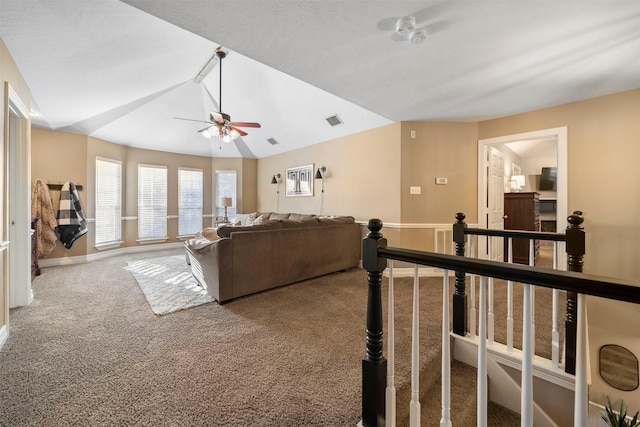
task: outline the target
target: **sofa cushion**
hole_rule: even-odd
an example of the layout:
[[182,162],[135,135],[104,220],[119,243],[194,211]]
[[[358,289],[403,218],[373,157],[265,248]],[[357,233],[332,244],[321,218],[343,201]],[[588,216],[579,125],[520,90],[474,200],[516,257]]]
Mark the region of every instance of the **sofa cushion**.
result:
[[294,220],[298,220],[314,218],[317,216],[313,214],[305,214],[291,213],[288,219]]
[[264,222],[262,221],[268,220],[271,214],[271,212],[255,212],[250,214],[246,221],[246,225],[249,225]]
[[[207,227],[202,230],[199,234],[203,237],[209,240],[217,240],[219,237],[215,228],[211,227]],[[198,234],[197,237],[201,237]]]
[[296,228],[301,227],[318,226],[318,220],[315,218],[306,218],[308,219],[294,220],[290,219],[286,219],[280,220],[281,225],[282,223],[282,228]]
[[318,221],[320,225],[334,225],[339,224],[354,223],[355,221],[354,217],[348,216],[327,216],[323,217],[318,217]]
[[255,231],[277,229],[283,228],[282,227],[279,221],[272,221],[268,220],[260,223],[256,223],[249,225],[243,226],[239,226],[225,225],[218,228],[217,233],[218,237],[223,238],[230,237],[231,234],[235,232],[246,231]]
[[269,220],[283,220],[288,219],[291,214],[289,213],[271,213]]

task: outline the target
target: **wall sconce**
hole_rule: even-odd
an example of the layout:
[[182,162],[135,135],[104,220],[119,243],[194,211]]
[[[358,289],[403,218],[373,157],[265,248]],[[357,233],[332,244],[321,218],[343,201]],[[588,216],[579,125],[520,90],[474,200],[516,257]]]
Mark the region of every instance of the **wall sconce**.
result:
[[321,179],[322,181],[321,194],[321,201],[320,214],[321,216],[323,212],[324,192],[324,184],[327,172],[327,168],[324,166],[320,166],[317,170],[315,174],[315,179]]
[[513,175],[509,181],[511,189],[512,190],[516,192],[521,192],[523,187],[525,186],[525,176],[523,175]]
[[324,180],[327,168],[324,166],[322,166],[316,170],[315,179],[322,179]]
[[221,197],[219,201],[220,206],[225,208],[224,209],[224,219],[223,219],[225,223],[228,222],[228,218],[227,209],[232,206],[232,198],[228,197]]
[[276,214],[279,210],[279,184],[281,180],[281,175],[282,174],[278,173],[273,175],[271,182],[271,184],[276,184]]

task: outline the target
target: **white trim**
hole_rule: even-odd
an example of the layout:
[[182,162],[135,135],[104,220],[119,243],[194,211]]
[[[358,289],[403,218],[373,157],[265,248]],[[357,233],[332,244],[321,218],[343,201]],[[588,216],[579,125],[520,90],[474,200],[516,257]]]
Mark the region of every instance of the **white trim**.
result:
[[124,242],[125,241],[116,241],[112,242],[107,242],[98,244],[94,246],[96,249],[100,251],[113,249],[121,246]]
[[[455,221],[455,217],[451,223],[383,223],[383,228],[406,229],[443,229],[452,228]],[[361,225],[367,226],[368,221],[356,220],[355,222]],[[473,228],[478,228],[478,224],[467,224],[468,227]]]
[[43,268],[79,264],[87,263],[109,258],[120,255],[169,249],[174,249],[184,247],[184,242],[175,242],[145,246],[138,246],[126,247],[103,252],[80,256],[65,257],[61,258],[43,259],[39,260],[39,266]]
[[170,220],[174,220],[179,218],[179,216],[177,215],[167,215],[167,219]]
[[95,218],[86,218],[85,221],[87,223],[95,223],[96,219],[95,221]]
[[212,218],[216,215],[212,214],[203,214],[203,216],[201,217],[206,218]]
[[4,326],[0,327],[0,348],[1,350],[4,344],[7,340],[9,335],[9,331],[7,325],[2,325]]
[[170,238],[168,236],[164,236],[162,237],[155,237],[143,239],[139,239],[135,240],[140,244],[144,244],[142,245],[148,244],[152,244],[158,242],[164,242]]
[[1,242],[0,243],[0,252],[1,252],[9,248],[10,242],[8,241],[3,241]]
[[123,219],[121,220],[126,221],[133,221],[137,220],[138,217],[136,216],[126,216],[121,218]]

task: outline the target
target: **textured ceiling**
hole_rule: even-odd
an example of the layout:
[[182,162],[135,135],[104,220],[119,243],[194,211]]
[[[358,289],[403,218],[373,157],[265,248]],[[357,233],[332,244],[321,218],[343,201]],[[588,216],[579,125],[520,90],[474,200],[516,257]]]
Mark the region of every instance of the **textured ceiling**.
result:
[[[214,156],[264,157],[397,121],[422,120],[472,120],[518,113],[640,87],[640,1],[380,1],[238,0],[234,1],[104,0],[0,0],[0,34],[32,90],[34,106],[42,115],[32,121],[37,126],[88,134],[125,145],[162,150]],[[237,121],[259,121],[264,127],[252,130],[235,144],[221,144],[217,138],[208,141],[196,132],[203,124],[172,119],[182,117],[205,120],[210,110],[218,110],[218,69],[217,65],[201,85],[192,80],[220,44],[231,52],[223,63],[223,110]],[[404,15],[415,15],[418,28],[425,28],[429,34],[424,44],[414,45],[394,34],[395,20]],[[336,113],[345,123],[331,128],[324,119]],[[275,138],[280,144],[273,146],[266,139]]]

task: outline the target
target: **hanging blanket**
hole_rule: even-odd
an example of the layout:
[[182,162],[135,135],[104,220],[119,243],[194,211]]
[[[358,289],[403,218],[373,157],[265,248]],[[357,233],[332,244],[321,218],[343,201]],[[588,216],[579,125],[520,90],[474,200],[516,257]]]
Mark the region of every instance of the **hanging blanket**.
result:
[[57,225],[55,212],[53,206],[52,199],[48,187],[45,183],[38,179],[34,184],[32,188],[31,201],[31,215],[32,219],[39,219],[36,223],[36,235],[38,251],[37,258],[43,258],[51,252],[56,245],[57,237],[55,230]]
[[56,232],[60,240],[68,250],[72,247],[73,242],[83,235],[87,233],[88,230],[85,217],[77,190],[74,184],[70,182],[66,182],[61,189],[57,216],[58,224],[56,228]]

